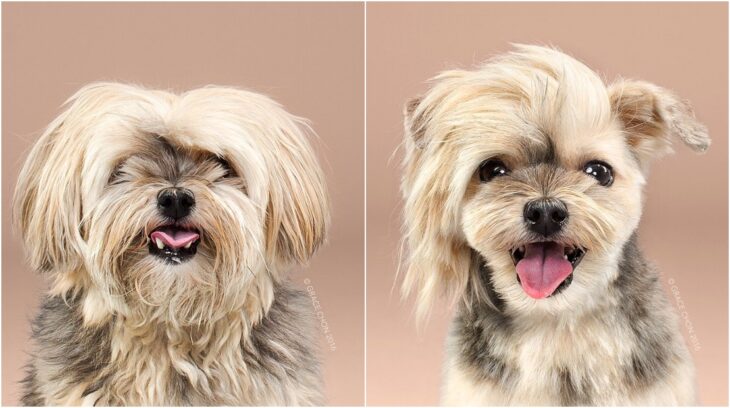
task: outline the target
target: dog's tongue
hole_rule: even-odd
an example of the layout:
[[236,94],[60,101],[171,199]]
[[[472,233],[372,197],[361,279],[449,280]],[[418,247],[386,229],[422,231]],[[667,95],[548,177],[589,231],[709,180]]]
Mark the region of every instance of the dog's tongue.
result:
[[552,242],[528,244],[525,248],[525,253],[524,258],[517,263],[516,268],[522,286],[525,292],[531,297],[537,299],[545,298],[554,292],[557,288],[572,272],[572,266],[570,262],[564,258],[564,247]]
[[167,246],[173,249],[178,249],[183,247],[189,243],[193,242],[199,238],[199,234],[191,231],[172,229],[167,229],[163,230],[152,231],[151,238],[155,243],[158,238]]

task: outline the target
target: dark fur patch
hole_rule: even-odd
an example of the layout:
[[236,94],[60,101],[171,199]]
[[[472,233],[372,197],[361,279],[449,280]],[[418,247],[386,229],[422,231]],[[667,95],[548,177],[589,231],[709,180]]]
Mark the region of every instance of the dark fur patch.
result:
[[21,400],[24,405],[44,405],[38,389],[37,366],[43,366],[47,377],[50,381],[64,381],[70,384],[79,383],[90,378],[109,363],[111,353],[110,344],[110,322],[95,328],[84,328],[80,311],[82,294],[64,300],[58,296],[49,296],[43,300],[40,311],[32,325],[32,336],[37,346],[33,359],[23,383],[25,391]]
[[518,157],[525,161],[525,167],[532,167],[544,164],[555,166],[559,166],[560,162],[556,152],[555,144],[548,131],[540,129],[534,129],[535,134],[543,141],[538,143],[532,138],[525,137],[518,139],[519,147],[519,153]]
[[38,390],[37,370],[31,364],[26,367],[26,375],[22,381],[21,379],[21,385],[24,391],[23,395],[21,397],[21,404],[24,406],[45,406],[44,401]]
[[[472,281],[469,286],[478,284],[479,288],[471,288],[472,293],[483,292],[489,301],[472,303],[461,307],[454,323],[452,335],[456,337],[458,351],[462,364],[470,368],[477,378],[499,384],[504,387],[509,387],[517,374],[516,368],[502,356],[496,354],[492,349],[491,344],[495,338],[510,336],[511,328],[510,318],[501,312],[503,301],[495,290],[491,280],[492,271],[480,256],[476,255],[473,262],[479,264],[476,276],[472,275]],[[480,296],[473,296],[474,300]]]
[[491,279],[492,275],[492,271],[489,267],[484,259],[474,251],[476,259],[474,260],[478,265],[477,285],[485,290],[486,295],[490,302],[500,311],[504,311],[504,301],[497,292]]
[[583,406],[591,404],[590,389],[585,383],[580,385],[576,384],[570,372],[567,368],[558,368],[558,376],[560,383],[560,389],[561,405],[566,406]]
[[[303,311],[311,310],[308,297],[301,291],[283,287],[279,287],[276,293],[274,303],[269,313],[252,331],[250,346],[244,344],[243,351],[248,363],[257,369],[270,374],[282,381],[286,377],[294,379],[303,374],[308,373],[318,376],[320,370],[318,356],[315,349],[312,345],[317,343],[317,338],[313,335],[314,331],[306,328],[301,316]],[[308,323],[313,321],[313,316],[306,316]],[[286,350],[288,355],[281,353],[282,348]]]
[[540,164],[546,164],[556,166],[559,164],[558,158],[556,154],[554,142],[550,136],[545,132],[541,131],[547,146],[539,145],[532,143],[529,144],[526,151],[529,164],[532,166],[536,166]]
[[625,368],[626,379],[630,386],[638,388],[645,387],[661,379],[666,375],[670,360],[674,357],[676,334],[671,331],[672,325],[666,311],[670,309],[659,283],[657,274],[652,271],[637,246],[637,238],[635,233],[625,246],[622,260],[619,266],[620,274],[614,284],[620,296],[620,312],[631,328],[636,346],[632,354],[631,361]]

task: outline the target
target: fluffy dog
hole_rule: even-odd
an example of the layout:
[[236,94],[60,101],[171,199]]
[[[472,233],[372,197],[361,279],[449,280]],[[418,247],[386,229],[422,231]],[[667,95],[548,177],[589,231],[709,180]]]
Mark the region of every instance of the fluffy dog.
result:
[[432,300],[442,294],[459,305],[448,338],[443,403],[450,405],[621,405],[688,404],[695,401],[694,370],[674,314],[661,289],[657,273],[648,265],[637,248],[636,232],[642,210],[642,190],[651,160],[670,150],[670,138],[676,137],[698,152],[708,149],[709,141],[705,127],[696,121],[689,105],[666,90],[645,82],[622,80],[607,86],[589,67],[554,49],[519,45],[515,51],[489,60],[476,71],[457,70],[441,73],[426,94],[406,104],[404,173],[402,181],[406,241],[409,249],[403,287],[404,296],[417,291],[417,312],[424,317]]
[[295,265],[305,263],[324,239],[330,213],[323,175],[307,139],[309,127],[264,95],[222,87],[207,87],[177,94],[112,83],[99,83],[84,87],[67,102],[68,109],[52,122],[31,151],[20,174],[15,197],[15,212],[32,268],[50,277],[51,288],[32,327],[36,345],[25,382],[24,405],[98,404],[103,405],[278,405],[321,404],[323,400],[316,337],[308,298],[285,279],[285,272]]

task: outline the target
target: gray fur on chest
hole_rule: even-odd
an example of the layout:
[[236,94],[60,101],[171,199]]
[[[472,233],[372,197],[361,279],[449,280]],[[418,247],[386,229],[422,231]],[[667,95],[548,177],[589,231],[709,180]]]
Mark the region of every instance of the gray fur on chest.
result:
[[[120,370],[112,360],[113,320],[92,328],[84,327],[80,311],[82,294],[66,300],[56,296],[46,297],[34,322],[32,336],[36,346],[23,383],[24,393],[22,399],[23,405],[45,405],[49,403],[49,390],[59,390],[84,385],[82,398],[98,391],[103,395],[125,395],[126,390],[116,390],[114,377]],[[268,386],[259,389],[252,387],[243,393],[246,397],[239,404],[256,404],[273,400],[287,405],[289,395],[308,388],[307,400],[298,403],[321,403],[320,366],[315,346],[317,342],[309,311],[308,299],[302,292],[284,287],[277,287],[272,307],[262,321],[251,328],[248,340],[240,343],[240,360],[246,365],[245,372],[249,373],[251,382],[264,383]],[[222,403],[215,391],[210,395],[192,384],[183,372],[172,369],[165,374],[165,401],[158,401],[160,405],[204,405]],[[112,397],[108,404],[125,404],[126,401],[117,401]],[[200,363],[191,359],[193,365]]]

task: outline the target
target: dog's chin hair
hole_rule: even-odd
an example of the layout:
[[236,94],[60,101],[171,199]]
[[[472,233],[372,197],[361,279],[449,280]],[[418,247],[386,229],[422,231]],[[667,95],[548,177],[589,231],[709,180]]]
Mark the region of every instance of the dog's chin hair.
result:
[[273,300],[273,282],[265,276],[256,278],[251,270],[236,279],[222,279],[231,273],[216,274],[216,270],[221,271],[227,269],[222,267],[214,269],[212,260],[198,254],[196,258],[181,265],[168,265],[158,260],[147,258],[126,271],[131,278],[128,284],[133,290],[126,295],[133,313],[143,316],[150,321],[157,321],[176,327],[201,325],[206,322],[219,320],[231,312],[244,308],[251,311],[251,321],[258,321],[268,308]]

